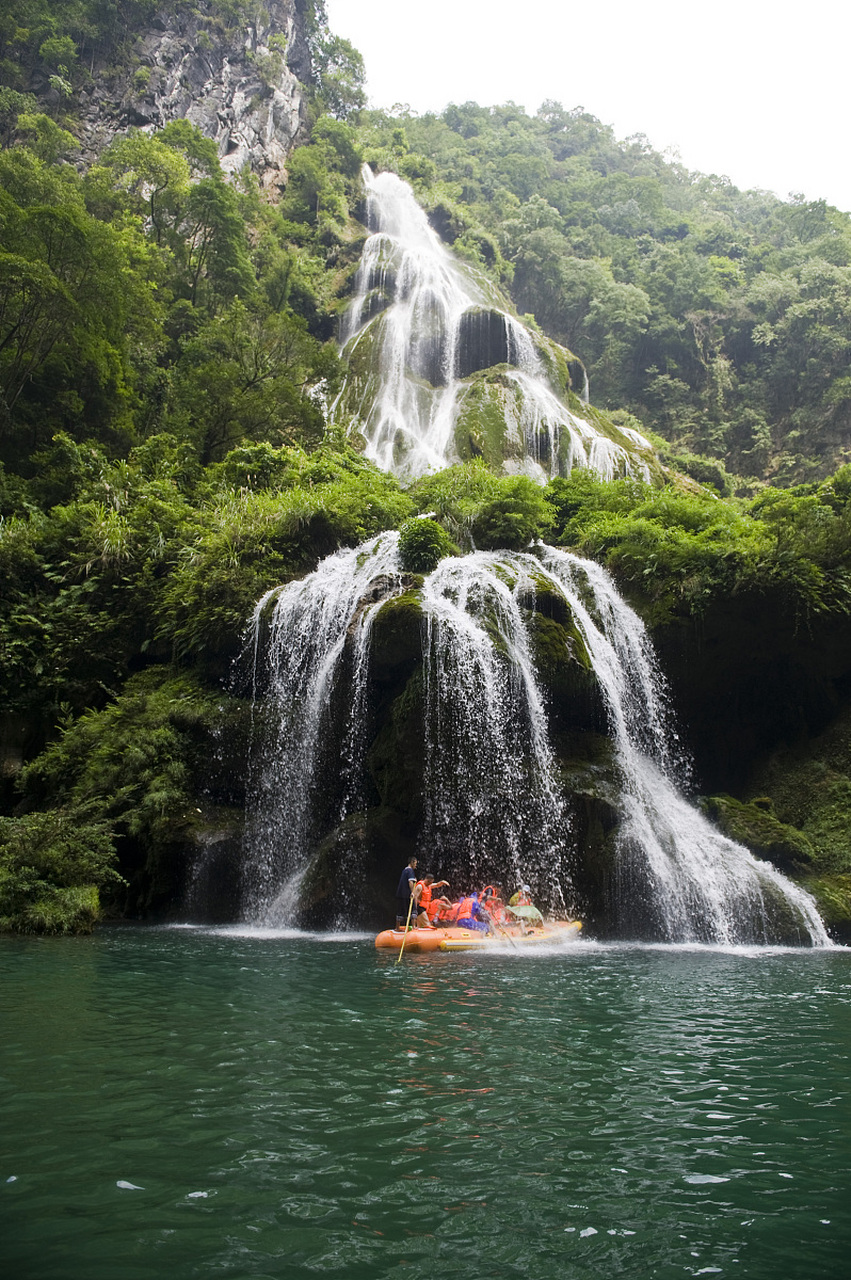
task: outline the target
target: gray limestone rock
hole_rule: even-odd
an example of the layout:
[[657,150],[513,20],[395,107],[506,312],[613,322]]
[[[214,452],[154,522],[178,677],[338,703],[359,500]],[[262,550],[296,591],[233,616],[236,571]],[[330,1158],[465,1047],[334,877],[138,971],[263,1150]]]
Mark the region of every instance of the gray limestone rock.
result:
[[[216,143],[223,168],[231,177],[248,168],[266,190],[285,186],[287,155],[306,133],[305,85],[310,75],[310,60],[302,19],[295,0],[268,0],[265,8],[245,17],[238,27],[227,30],[212,5],[203,0],[192,10],[159,13],[136,39],[133,65],[93,71],[93,84],[79,95],[79,138],[83,161],[91,164],[112,141],[133,127],[153,132],[175,119],[186,118]],[[279,49],[275,36],[286,39],[285,51]]]

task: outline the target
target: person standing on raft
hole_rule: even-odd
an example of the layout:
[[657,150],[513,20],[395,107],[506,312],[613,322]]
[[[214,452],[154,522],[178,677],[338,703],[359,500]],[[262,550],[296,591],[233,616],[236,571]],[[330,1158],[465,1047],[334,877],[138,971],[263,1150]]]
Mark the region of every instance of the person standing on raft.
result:
[[415,871],[417,864],[417,857],[411,856],[401,875],[396,895],[397,904],[396,929],[404,931],[409,921],[415,924],[417,917],[417,904],[419,896],[419,890]]

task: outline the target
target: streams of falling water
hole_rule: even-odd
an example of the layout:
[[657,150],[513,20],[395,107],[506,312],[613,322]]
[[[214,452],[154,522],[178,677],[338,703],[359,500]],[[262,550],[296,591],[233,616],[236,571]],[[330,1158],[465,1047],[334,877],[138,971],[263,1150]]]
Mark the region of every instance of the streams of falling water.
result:
[[[262,723],[254,725],[258,746],[249,775],[245,870],[248,917],[271,924],[286,922],[298,904],[297,890],[325,800],[325,776],[331,768],[341,784],[335,795],[337,819],[344,817],[356,801],[367,720],[366,686],[371,626],[380,603],[398,588],[397,533],[384,533],[357,548],[338,551],[305,578],[269,592],[257,603],[248,634],[254,657],[255,705],[261,709]],[[332,722],[332,698],[346,658],[348,662],[346,703],[340,727]],[[334,738],[329,762],[329,735]]]
[[[606,702],[621,775],[623,820],[619,830],[622,926],[654,923],[666,941],[701,940],[719,943],[772,942],[783,928],[798,933],[799,940],[829,946],[829,940],[812,898],[768,863],[755,859],[744,847],[722,835],[684,796],[676,784],[682,766],[666,723],[664,687],[643,622],[618,595],[607,572],[597,564],[550,547],[540,547],[541,561],[554,580],[559,582],[584,639]],[[593,603],[589,609],[583,599],[589,591]]]
[[534,593],[533,576],[540,567],[528,557],[479,552],[460,559],[446,558],[425,581],[421,598],[426,621],[424,663],[426,683],[425,818],[421,848],[443,867],[467,867],[467,874],[492,875],[496,861],[509,868],[515,883],[533,880],[539,897],[563,908],[569,836],[565,805],[548,737],[545,707],[534,667],[528,623],[520,601]]
[[[667,941],[768,942],[793,934],[816,946],[829,941],[810,897],[738,844],[722,836],[681,793],[682,763],[667,722],[664,687],[646,631],[600,566],[559,550],[539,545],[532,553],[480,553],[442,560],[421,589],[425,694],[423,851],[437,864],[465,867],[470,877],[499,863],[556,905],[562,885],[568,902],[570,837],[565,802],[549,740],[544,699],[534,667],[528,605],[539,583],[563,596],[584,641],[605,700],[621,783],[618,859],[620,894],[614,910],[622,931],[635,929]],[[371,627],[384,601],[404,590],[397,563],[397,534],[383,534],[357,549],[335,553],[306,578],[268,595],[257,605],[251,634],[268,728],[258,725],[247,841],[248,916],[267,924],[287,923],[297,901],[298,882],[319,839],[361,804],[359,777],[369,736],[369,656]],[[334,687],[345,670],[345,693],[334,715]],[[268,643],[258,642],[264,625],[269,627]]]
[[[647,478],[646,464],[572,412],[547,384],[544,368],[527,329],[506,311],[490,285],[454,259],[429,224],[409,185],[390,172],[375,175],[364,169],[370,235],[366,242],[341,340],[351,371],[331,413],[342,408],[367,441],[367,455],[383,468],[411,478],[459,461],[453,437],[469,372],[500,362],[509,364],[521,407],[507,427],[517,430],[526,453],[520,468],[541,481],[558,472],[560,439],[565,433],[570,441],[564,469],[585,465],[607,479],[626,472]],[[491,357],[473,355],[472,368],[466,369],[477,341],[496,344]],[[629,440],[638,449],[651,449],[646,439],[633,432]],[[540,440],[548,441],[544,456]]]

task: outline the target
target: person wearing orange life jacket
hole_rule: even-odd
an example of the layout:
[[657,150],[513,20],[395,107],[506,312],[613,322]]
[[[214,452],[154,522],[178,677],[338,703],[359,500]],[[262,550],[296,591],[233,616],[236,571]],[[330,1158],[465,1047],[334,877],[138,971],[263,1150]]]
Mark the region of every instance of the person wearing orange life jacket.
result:
[[[443,895],[437,897],[433,892],[425,908],[429,921],[434,925],[443,924],[443,919],[449,912],[452,906],[450,899]],[[442,887],[448,887],[448,881],[433,882],[430,887],[433,891]]]
[[416,926],[427,928],[434,928],[434,918],[440,905],[450,906],[448,899],[434,899],[433,890],[449,884],[444,880],[435,883],[433,875],[426,873],[415,887],[415,892],[418,891]]
[[442,927],[450,926],[455,924],[462,899],[440,908],[436,921]]
[[480,903],[477,894],[473,893],[462,899],[459,905],[455,924],[459,927],[480,932],[488,932],[490,928],[486,912]]
[[481,893],[481,904],[492,919],[499,923],[503,922],[506,917],[505,906],[500,893],[501,885],[486,885]]

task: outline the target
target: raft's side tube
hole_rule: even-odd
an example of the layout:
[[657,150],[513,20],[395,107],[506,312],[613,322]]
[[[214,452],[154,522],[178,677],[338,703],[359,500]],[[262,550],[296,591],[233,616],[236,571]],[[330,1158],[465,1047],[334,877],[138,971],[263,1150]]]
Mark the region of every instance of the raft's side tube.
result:
[[[430,929],[414,928],[407,931],[388,928],[375,937],[375,948],[400,951],[404,945],[404,952],[423,953],[437,951],[469,951],[497,947],[505,944],[505,938],[498,934],[491,936],[461,928],[451,927]],[[560,921],[547,924],[526,934],[511,931],[508,935],[512,943],[518,948],[545,943],[561,943],[577,937],[582,926],[580,921]]]

